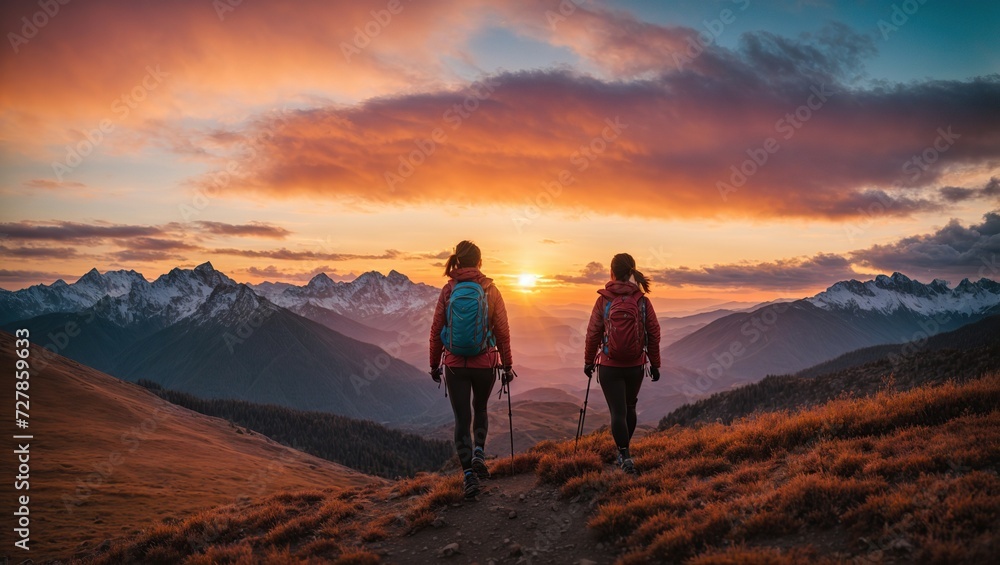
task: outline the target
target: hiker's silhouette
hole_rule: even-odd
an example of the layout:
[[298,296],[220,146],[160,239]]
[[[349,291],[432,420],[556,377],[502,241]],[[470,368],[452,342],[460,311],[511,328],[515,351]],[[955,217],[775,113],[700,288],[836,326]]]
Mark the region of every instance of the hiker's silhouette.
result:
[[470,241],[461,241],[447,261],[444,273],[450,280],[444,285],[436,307],[430,334],[430,375],[439,384],[443,376],[447,394],[450,399],[455,418],[455,445],[463,470],[466,497],[472,497],[479,493],[479,480],[490,476],[485,460],[484,448],[488,431],[487,403],[498,374],[504,387],[513,377],[509,327],[503,298],[491,279],[481,273],[482,260],[480,248]]
[[610,279],[599,293],[590,317],[585,343],[584,372],[590,380],[596,369],[599,382],[610,410],[612,435],[618,448],[618,464],[626,472],[635,474],[636,470],[629,449],[630,441],[636,426],[636,405],[647,362],[653,382],[659,380],[660,354],[659,350],[660,328],[652,304],[645,294],[650,292],[650,281],[638,270],[633,257],[625,252],[614,256],[611,263]]

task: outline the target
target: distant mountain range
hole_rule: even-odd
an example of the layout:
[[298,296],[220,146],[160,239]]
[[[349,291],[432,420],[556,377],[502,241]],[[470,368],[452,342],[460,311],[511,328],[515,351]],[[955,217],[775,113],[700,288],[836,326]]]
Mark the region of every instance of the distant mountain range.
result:
[[[90,272],[73,284],[58,282],[0,294],[3,328],[29,327],[38,342],[80,362],[127,380],[145,379],[169,388],[208,398],[230,398],[396,423],[420,415],[437,400],[437,393],[424,373],[375,346],[313,321],[276,304],[204,263],[191,270],[174,269],[150,283],[135,271]],[[386,320],[410,315],[413,307],[404,290],[415,288],[414,295],[429,293],[396,272],[388,277],[368,272],[352,283],[333,283],[324,276],[312,287],[287,287],[278,295],[284,304],[303,310],[320,307],[314,301],[338,310],[316,310],[355,335],[376,336],[379,332],[347,316],[371,316]]]
[[1000,370],[1000,315],[994,315],[949,332],[941,333],[912,344],[879,345],[856,350],[792,375],[769,376],[756,383],[720,392],[673,410],[660,421],[660,430],[676,425],[688,426],[719,421],[728,424],[736,419],[756,413],[784,410],[794,411],[809,408],[843,396],[866,397],[882,390],[904,391],[923,386],[940,384],[946,381],[965,382]]
[[391,270],[387,276],[373,271],[365,273],[350,282],[335,282],[325,274],[318,274],[303,286],[266,283],[252,286],[256,292],[282,307],[360,341],[376,344],[409,363],[421,368],[427,365],[427,338],[434,307],[440,294],[440,289],[421,283],[415,283],[399,272]]
[[[144,378],[170,388],[209,398],[227,397],[396,422],[408,421],[441,401],[426,381],[427,332],[439,288],[412,281],[398,271],[365,273],[351,282],[337,282],[321,273],[301,287],[285,283],[239,284],[206,262],[192,269],[174,269],[151,282],[134,271],[89,272],[71,285],[63,281],[0,294],[0,326],[9,329],[29,324],[36,338],[48,340],[59,353],[131,381]],[[852,280],[837,283],[812,298],[772,303],[741,311],[721,309],[678,318],[662,318],[665,385],[643,396],[644,417],[658,417],[683,398],[701,396],[776,374],[791,374],[861,348],[910,341],[924,335],[952,330],[1000,311],[1000,284],[986,279],[964,280],[952,289],[941,279],[926,285],[896,273],[864,282]],[[532,386],[557,386],[574,393],[580,386],[578,366],[582,361],[582,334],[588,312],[540,303],[510,303],[515,360]]]
[[766,375],[794,373],[854,350],[875,345],[906,342],[957,328],[1000,312],[1000,284],[985,278],[973,283],[966,278],[953,289],[939,279],[925,285],[898,273],[864,282],[854,280],[839,282],[813,297],[788,303],[770,304],[756,310],[724,316],[665,347],[662,352],[665,363],[691,370],[702,376],[702,393],[728,388],[734,384],[758,380]]

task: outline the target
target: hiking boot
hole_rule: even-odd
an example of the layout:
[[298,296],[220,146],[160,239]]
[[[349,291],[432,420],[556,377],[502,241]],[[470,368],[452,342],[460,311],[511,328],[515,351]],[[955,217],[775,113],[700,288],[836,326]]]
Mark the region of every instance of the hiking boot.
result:
[[473,498],[480,493],[480,483],[478,478],[474,472],[466,472],[464,478],[464,495],[467,500]]
[[635,466],[632,458],[624,458],[620,466],[624,473],[631,475],[638,475],[638,471]]
[[619,454],[617,460],[617,465],[621,468],[624,473],[631,475],[638,475],[638,472],[631,457],[623,458],[621,454]]
[[474,457],[472,459],[472,469],[479,479],[482,480],[490,479],[491,475],[485,463],[485,455],[483,451],[476,448]]

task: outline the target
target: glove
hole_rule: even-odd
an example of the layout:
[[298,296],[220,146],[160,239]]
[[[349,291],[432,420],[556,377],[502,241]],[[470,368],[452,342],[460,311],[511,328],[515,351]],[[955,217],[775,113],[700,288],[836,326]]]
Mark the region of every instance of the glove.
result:
[[501,382],[503,385],[507,385],[511,382],[514,377],[512,370],[512,366],[507,365],[503,367],[501,377]]
[[660,376],[660,372],[659,368],[655,367],[651,367],[650,369],[651,379],[652,382],[656,382],[659,380]]
[[588,378],[588,379],[592,377],[596,367],[595,366],[594,364],[586,364],[584,368],[584,372]]
[[433,367],[429,373],[431,377],[434,382],[440,384],[442,379],[443,369],[439,366],[437,367]]

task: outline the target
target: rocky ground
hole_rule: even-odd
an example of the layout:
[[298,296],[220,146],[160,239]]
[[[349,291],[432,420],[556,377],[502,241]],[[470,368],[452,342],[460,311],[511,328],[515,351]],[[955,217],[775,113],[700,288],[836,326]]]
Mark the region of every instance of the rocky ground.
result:
[[559,499],[557,488],[549,485],[538,486],[534,473],[483,481],[483,492],[475,499],[452,504],[440,510],[432,526],[410,535],[395,535],[381,542],[370,544],[366,547],[379,554],[386,563],[421,564],[434,560],[443,562],[491,564],[526,564],[539,563],[593,565],[613,562],[617,554],[615,549],[597,541],[585,525],[595,506],[593,501],[579,496],[569,499]]

